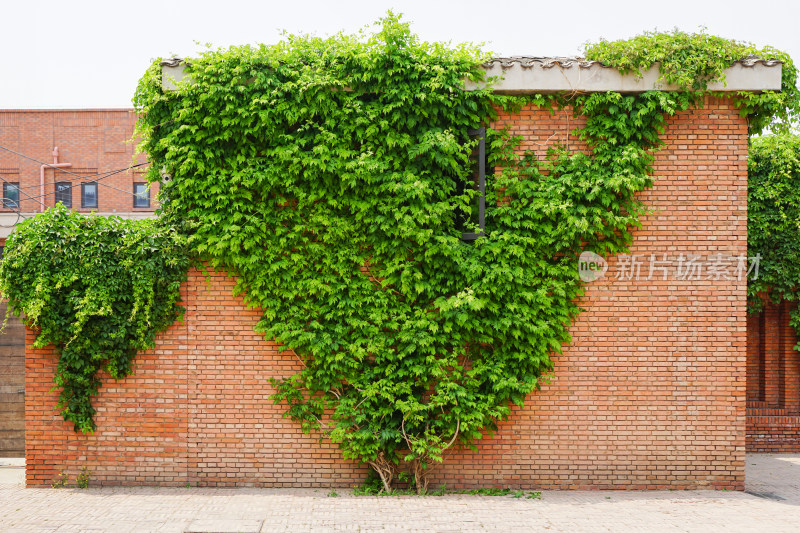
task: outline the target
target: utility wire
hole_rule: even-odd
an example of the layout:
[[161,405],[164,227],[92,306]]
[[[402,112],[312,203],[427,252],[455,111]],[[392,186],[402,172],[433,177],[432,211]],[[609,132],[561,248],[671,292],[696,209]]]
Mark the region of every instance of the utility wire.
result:
[[[145,162],[118,169],[114,169],[109,171],[86,174],[76,174],[82,177],[82,179],[90,181],[98,181],[122,171],[133,169],[150,164],[150,162]],[[62,182],[73,182],[78,181],[78,178],[71,178],[65,177],[60,180]],[[41,185],[30,185],[20,188],[26,189],[37,188]],[[101,176],[96,180],[88,180],[88,178],[96,177]],[[60,172],[63,169],[57,168]]]
[[[32,196],[26,193],[27,192],[19,191],[26,195],[29,199],[33,200],[45,207],[47,207],[43,202]],[[17,186],[13,183],[0,176],[0,180],[5,183],[11,185],[12,185],[16,188],[15,189],[19,190]]]
[[[23,194],[29,199],[39,203],[42,207],[46,208],[50,207],[38,199],[40,198],[56,194],[56,192],[33,196],[22,190],[23,189],[15,185],[15,189],[19,192]],[[29,218],[22,214],[21,207],[18,202],[15,202],[17,205],[16,209],[7,207],[5,198],[3,200],[2,206],[5,208],[10,209],[18,215],[17,221],[10,225],[0,224],[0,227],[12,227],[19,222],[20,218],[25,219]],[[96,180],[87,181],[86,183],[98,182],[100,180],[127,170],[129,168],[125,168],[112,171],[106,175],[102,176]],[[14,184],[0,176],[0,181],[10,185]],[[130,194],[136,196],[135,193],[133,193],[112,187],[113,188]],[[100,183],[100,185],[111,187],[106,184]]]
[[[66,178],[62,181],[67,181],[71,182],[79,180],[85,183],[95,183],[134,196],[138,195],[135,193],[100,182],[102,180],[125,171],[150,164],[149,162],[141,163],[127,167],[106,172],[107,173],[84,174],[80,174],[68,171],[11,149],[1,145],[0,148],[25,159],[38,163],[41,165],[76,177],[73,179]],[[55,192],[34,196],[27,193],[24,189],[33,188],[37,187],[36,185],[23,187],[13,183],[0,176],[0,181],[9,185],[13,185],[17,192],[22,194],[28,199],[36,202],[46,209],[48,207],[40,198],[56,194]],[[17,208],[9,207],[9,203],[4,198],[1,205],[17,214],[17,219],[12,225],[0,224],[3,227],[12,227],[27,217],[22,214],[20,203],[19,201],[15,202]],[[95,179],[91,180],[85,178],[99,176]]]
[[[15,186],[15,189],[19,192],[23,194],[29,199],[35,201],[45,208],[49,207],[38,198],[40,198],[56,194],[56,191],[42,195],[33,196],[22,190],[19,186]],[[112,171],[94,180],[85,181],[85,183],[96,183],[100,180],[125,171],[133,167],[127,167],[113,171]],[[12,211],[17,213],[18,217],[17,221],[10,226],[0,224],[3,227],[11,227],[19,222],[20,217],[24,219],[29,218],[22,214],[21,207],[17,201],[17,209],[11,208]],[[135,194],[100,182],[99,185],[103,185],[132,195],[133,196],[138,196]],[[12,186],[12,183],[0,176],[0,181],[1,181]],[[5,203],[5,199],[3,199],[3,207],[8,208]],[[137,166],[145,165],[150,163],[143,163]]]
[[[87,180],[82,183],[96,183],[99,185],[113,189],[133,196],[137,196],[135,193],[109,185],[105,183],[100,183],[100,179],[101,180],[120,173],[130,169],[127,167],[110,172],[94,180]],[[47,193],[38,195],[30,198],[41,198],[57,194],[56,191]],[[65,180],[71,183],[78,180]]]
[[75,176],[80,179],[84,179],[83,175],[72,172],[37,159],[26,155],[1,145],[0,144],[0,149],[2,149],[24,158],[35,162],[41,165],[49,167],[62,172],[68,174]]
[[[127,170],[150,164],[149,162],[142,163],[128,167],[109,172],[94,180],[86,180],[86,175],[78,174],[39,160],[16,151],[1,145],[0,148],[18,156],[32,161],[53,169],[76,177],[74,180],[64,180],[67,181],[76,181],[79,179],[88,183],[95,183],[133,196],[137,196],[133,192],[122,189],[103,183],[98,182],[103,179]],[[46,193],[42,195],[38,195],[36,198],[40,198],[56,193]],[[34,197],[26,194],[31,199],[36,199]],[[88,175],[89,177],[99,175],[99,174]],[[18,189],[22,189],[20,186]]]

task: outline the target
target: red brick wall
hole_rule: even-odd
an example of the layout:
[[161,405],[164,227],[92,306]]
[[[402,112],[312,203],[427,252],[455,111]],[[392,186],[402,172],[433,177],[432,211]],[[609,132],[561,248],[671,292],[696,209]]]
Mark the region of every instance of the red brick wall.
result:
[[[74,181],[72,204],[75,210],[88,212],[93,209],[81,209],[80,183],[97,179],[106,173],[131,166],[135,146],[127,141],[132,137],[136,117],[131,109],[108,110],[0,110],[0,145],[38,161],[34,161],[0,149],[0,179],[10,182],[18,182],[22,190],[20,206],[23,212],[39,212],[42,208],[42,202],[49,207],[54,205],[55,181]],[[154,185],[151,191],[151,208],[133,208],[133,182],[144,182],[141,172],[147,167],[139,167],[100,180],[98,187],[98,208],[93,210],[101,212],[152,212],[157,206],[155,201],[158,185]],[[45,170],[45,196],[40,199],[40,162],[53,163],[52,151],[56,146],[59,150],[59,162],[73,164],[65,170],[81,177],[49,168]],[[143,162],[147,159],[140,154],[136,162]],[[13,211],[4,209],[0,201],[0,213]]]
[[747,416],[747,440],[746,444],[748,452],[789,453],[800,453],[800,416],[783,414],[778,410],[766,409],[759,407],[749,408]]
[[784,302],[777,304],[768,303],[761,314],[748,317],[747,378],[747,450],[755,452],[800,452],[800,353],[794,349],[798,338],[789,323],[790,312],[796,303]]
[[[614,258],[605,277],[588,285],[582,304],[586,310],[572,327],[573,341],[557,359],[551,383],[529,397],[525,409],[516,410],[494,438],[481,442],[478,453],[455,449],[435,472],[434,482],[463,487],[498,486],[549,488],[721,488],[743,490],[744,480],[746,353],[745,279],[675,279],[673,264],[666,280],[650,279],[645,265],[640,279],[614,279],[624,263]],[[202,275],[193,271],[185,288],[186,320],[159,337],[157,349],[137,356],[136,375],[118,383],[107,383],[96,402],[98,431],[93,436],[76,435],[53,409],[56,394],[49,392],[56,360],[51,350],[29,350],[26,365],[28,486],[47,485],[60,470],[74,475],[83,465],[91,469],[93,482],[120,484],[307,486],[351,486],[363,480],[366,470],[340,458],[335,447],[303,434],[269,400],[268,378],[294,372],[297,359],[252,332],[259,314],[231,295],[232,281],[216,272],[207,286]],[[667,121],[666,146],[655,158],[655,186],[640,196],[653,210],[636,232],[632,253],[649,260],[650,253],[676,260],[682,254],[739,256],[746,253],[746,190],[747,124],[726,100],[707,99],[704,109],[681,113]],[[524,147],[544,151],[548,143],[564,142],[581,149],[570,132],[577,124],[568,112],[554,114],[527,108],[518,115],[501,117],[499,123],[526,137]]]
[[[62,470],[74,474],[87,465],[94,483],[117,484],[280,486],[352,485],[362,481],[367,471],[339,458],[338,450],[330,444],[319,445],[317,436],[304,435],[297,425],[281,417],[283,409],[269,400],[269,378],[287,376],[298,370],[298,360],[290,354],[279,354],[275,342],[268,342],[253,331],[260,314],[244,306],[241,299],[232,297],[233,281],[222,273],[212,273],[210,285],[201,272],[192,271],[182,293],[187,312],[183,323],[177,323],[158,338],[155,350],[137,354],[134,376],[118,382],[107,379],[96,402],[98,431],[91,436],[76,434],[54,409],[57,393],[50,391],[57,360],[51,349],[27,350],[26,371],[27,482],[29,486],[48,485]],[[28,330],[27,345],[33,343],[34,335]]]

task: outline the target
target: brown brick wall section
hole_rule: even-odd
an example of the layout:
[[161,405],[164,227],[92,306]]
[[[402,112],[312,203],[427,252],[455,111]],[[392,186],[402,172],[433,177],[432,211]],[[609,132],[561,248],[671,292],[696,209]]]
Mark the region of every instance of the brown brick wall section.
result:
[[[589,284],[582,304],[586,310],[572,327],[573,341],[557,358],[553,380],[503,423],[494,438],[481,441],[478,452],[454,450],[436,471],[432,483],[460,487],[506,486],[532,488],[715,488],[744,489],[746,328],[744,279],[675,280],[673,263],[666,281],[643,270],[641,279],[615,280],[622,263],[616,257],[604,279]],[[185,289],[186,321],[160,336],[155,351],[137,356],[136,376],[105,386],[96,402],[98,430],[94,436],[75,435],[53,410],[55,393],[49,393],[56,358],[50,350],[29,351],[27,361],[28,486],[48,484],[59,470],[73,474],[87,465],[94,481],[106,484],[170,484],[349,487],[363,480],[366,470],[340,458],[334,446],[302,434],[297,426],[281,417],[282,408],[270,403],[268,378],[296,371],[296,359],[252,331],[259,314],[231,296],[232,280],[216,272],[208,285],[200,273],[193,272]],[[679,255],[745,255],[747,124],[726,100],[707,99],[705,108],[679,114],[668,121],[666,147],[655,158],[655,186],[641,197],[653,210],[636,233],[632,252],[646,262],[653,253],[675,261]],[[578,124],[570,115],[526,108],[518,115],[500,117],[499,123],[526,137],[524,147],[544,151],[548,143],[567,141],[566,133]],[[580,148],[570,136],[571,148]]]
[[[102,212],[152,212],[157,206],[155,201],[158,185],[154,185],[151,191],[151,208],[133,208],[133,182],[144,182],[142,171],[147,167],[140,167],[102,179],[98,188],[98,207],[94,209],[82,209],[80,183],[99,178],[102,174],[131,166],[135,146],[127,141],[133,136],[136,116],[131,109],[105,110],[0,110],[0,145],[45,163],[53,163],[53,147],[59,148],[59,162],[73,164],[65,170],[81,176],[82,178],[49,168],[45,170],[45,198],[40,198],[40,170],[41,164],[4,150],[0,150],[0,178],[9,182],[19,182],[21,188],[20,205],[23,212],[39,212],[43,203],[49,207],[55,205],[54,197],[55,181],[73,181],[72,204],[75,210],[87,212],[94,210]],[[135,161],[144,163],[147,158],[140,154]],[[0,204],[0,213],[12,213]]]
[[93,482],[124,485],[141,484],[185,485],[188,471],[189,360],[186,323],[178,323],[158,337],[155,350],[136,354],[135,377],[116,382],[105,376],[100,394],[94,402],[99,430],[93,435],[74,434],[71,424],[65,422],[55,408],[58,392],[51,392],[57,359],[52,349],[32,350],[34,334],[28,329],[26,340],[26,479],[29,486],[48,485],[62,471],[74,476],[84,466],[90,469]]
[[761,339],[762,335],[761,329],[765,327],[763,314],[757,315],[748,314],[747,319],[747,367],[746,374],[747,382],[746,387],[748,404],[751,402],[765,402],[765,384],[764,359],[762,355],[763,348]]
[[[25,444],[24,419],[24,398],[25,328],[20,319],[12,315],[0,333],[0,457],[23,457]],[[0,316],[4,317],[7,309],[7,302],[0,299]]]
[[775,411],[765,411],[760,408],[748,408],[747,425],[747,451],[762,453],[800,453],[800,416],[794,415],[771,414]]

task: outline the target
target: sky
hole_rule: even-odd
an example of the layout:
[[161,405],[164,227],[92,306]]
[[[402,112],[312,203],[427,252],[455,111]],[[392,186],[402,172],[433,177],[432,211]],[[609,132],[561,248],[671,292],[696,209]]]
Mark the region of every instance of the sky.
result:
[[694,32],[705,26],[708,33],[783,50],[800,62],[800,0],[723,1],[669,0],[660,2],[603,0],[537,1],[488,0],[427,1],[338,0],[316,1],[294,0],[247,2],[236,0],[151,1],[79,1],[4,0],[0,12],[3,22],[0,32],[0,109],[129,108],[138,80],[155,57],[190,57],[205,48],[205,42],[217,47],[251,43],[275,43],[281,39],[281,30],[325,36],[341,31],[352,33],[379,20],[389,10],[402,14],[423,40],[484,43],[484,48],[498,55],[580,55],[586,41],[630,38],[645,31],[678,29]]

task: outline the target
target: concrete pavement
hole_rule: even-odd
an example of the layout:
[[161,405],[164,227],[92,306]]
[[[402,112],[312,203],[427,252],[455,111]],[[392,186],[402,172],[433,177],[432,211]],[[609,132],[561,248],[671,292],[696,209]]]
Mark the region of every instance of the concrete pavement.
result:
[[124,533],[143,532],[206,533],[291,531],[360,532],[376,531],[463,532],[537,531],[736,532],[800,532],[800,455],[750,454],[747,459],[747,492],[704,491],[648,492],[601,491],[545,491],[540,499],[455,495],[436,497],[357,497],[339,488],[337,498],[325,490],[301,489],[107,488],[69,489],[25,489],[22,485],[23,468],[0,464],[0,532],[50,533],[105,532]]

